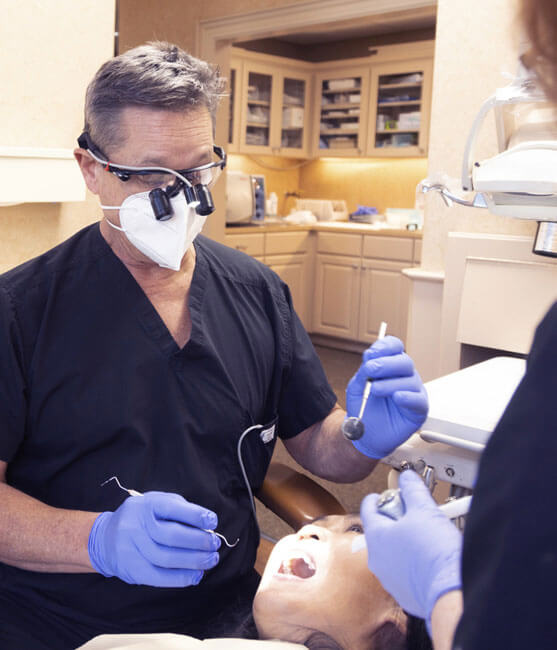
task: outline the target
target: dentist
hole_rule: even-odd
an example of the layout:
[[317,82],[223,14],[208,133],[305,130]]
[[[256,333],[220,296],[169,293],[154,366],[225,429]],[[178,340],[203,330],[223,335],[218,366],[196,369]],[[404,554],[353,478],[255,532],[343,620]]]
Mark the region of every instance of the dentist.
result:
[[[370,348],[349,387],[349,415],[356,415],[367,377],[376,379],[363,419],[367,430],[357,447],[340,433],[346,413],[339,407],[309,339],[293,309],[287,286],[262,263],[198,234],[212,209],[210,190],[225,164],[225,153],[213,140],[216,110],[224,82],[213,67],[168,43],[152,43],[129,51],[103,64],[88,87],[85,105],[85,125],[74,154],[90,191],[98,197],[104,216],[52,250],[0,276],[0,647],[72,649],[100,633],[173,632],[204,637],[226,627],[227,613],[253,598],[259,579],[253,568],[259,537],[248,488],[255,493],[263,481],[278,435],[296,461],[315,474],[336,481],[356,481],[369,474],[379,459],[419,427],[427,414],[427,399],[420,379],[399,340],[389,336]],[[243,432],[258,424],[242,441],[243,468],[236,450]],[[238,544],[222,547],[216,532]],[[133,494],[123,493],[113,475]]]

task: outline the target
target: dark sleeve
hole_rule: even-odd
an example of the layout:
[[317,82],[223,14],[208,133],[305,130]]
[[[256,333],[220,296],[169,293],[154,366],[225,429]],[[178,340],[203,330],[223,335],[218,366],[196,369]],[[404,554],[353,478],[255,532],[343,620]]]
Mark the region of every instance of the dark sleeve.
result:
[[557,302],[538,327],[527,365],[527,371],[494,432],[483,454],[471,509],[468,516],[464,536],[462,573],[463,578],[464,612],[455,637],[454,648],[462,650],[492,650],[496,648],[557,648],[557,626],[555,622],[555,594],[557,582],[557,518],[555,514],[557,499]]
[[327,379],[319,358],[307,333],[293,307],[288,287],[284,286],[286,301],[286,318],[288,366],[282,385],[278,409],[280,437],[284,439],[293,437],[314,424],[324,419],[335,406],[337,399]]
[[26,384],[23,367],[23,360],[21,336],[12,300],[4,287],[0,287],[0,443],[0,460],[8,462],[12,459],[23,438],[24,433],[27,407],[27,395]]

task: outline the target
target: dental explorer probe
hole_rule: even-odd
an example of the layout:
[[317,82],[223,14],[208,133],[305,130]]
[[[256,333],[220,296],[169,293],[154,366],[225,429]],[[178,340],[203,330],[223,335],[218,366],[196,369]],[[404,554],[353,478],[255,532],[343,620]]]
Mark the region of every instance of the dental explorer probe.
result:
[[[365,386],[359,413],[357,417],[354,416],[346,418],[343,423],[341,429],[344,436],[350,440],[358,440],[363,436],[365,427],[363,423],[362,418],[369,396],[372,384],[372,380],[368,378]],[[377,341],[385,337],[387,327],[387,323],[383,321],[380,326]]]
[[[109,482],[113,480],[117,483],[118,487],[129,494],[131,496],[144,496],[142,493],[133,489],[124,487],[120,482],[117,476],[112,476],[100,485],[103,486]],[[201,528],[204,532],[212,533],[222,539],[229,548],[235,547],[239,543],[239,538],[233,543],[229,543],[224,535],[214,530],[209,529]]]

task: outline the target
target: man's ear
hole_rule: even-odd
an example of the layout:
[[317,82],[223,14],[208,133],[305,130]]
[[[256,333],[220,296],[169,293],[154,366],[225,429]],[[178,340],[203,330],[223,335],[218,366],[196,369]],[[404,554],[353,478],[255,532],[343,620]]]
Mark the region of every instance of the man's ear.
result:
[[98,174],[100,169],[102,172],[102,167],[90,155],[85,149],[80,148],[76,148],[73,153],[76,160],[80,168],[88,189],[94,194],[99,194]]

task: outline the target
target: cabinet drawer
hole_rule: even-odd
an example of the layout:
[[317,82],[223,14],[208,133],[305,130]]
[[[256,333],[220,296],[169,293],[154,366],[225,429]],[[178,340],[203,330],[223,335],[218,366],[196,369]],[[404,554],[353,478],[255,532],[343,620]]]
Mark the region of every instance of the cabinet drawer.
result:
[[265,250],[266,255],[280,254],[285,253],[306,253],[309,233],[307,232],[280,232],[278,233],[266,233]]
[[331,233],[318,232],[317,251],[321,253],[345,255],[361,257],[362,235],[355,234]]
[[413,258],[413,239],[409,238],[388,237],[369,235],[364,235],[363,256],[367,257],[405,261],[412,262]]
[[264,256],[264,233],[250,233],[242,234],[227,234],[225,237],[225,242],[227,246],[231,247],[253,256]]

